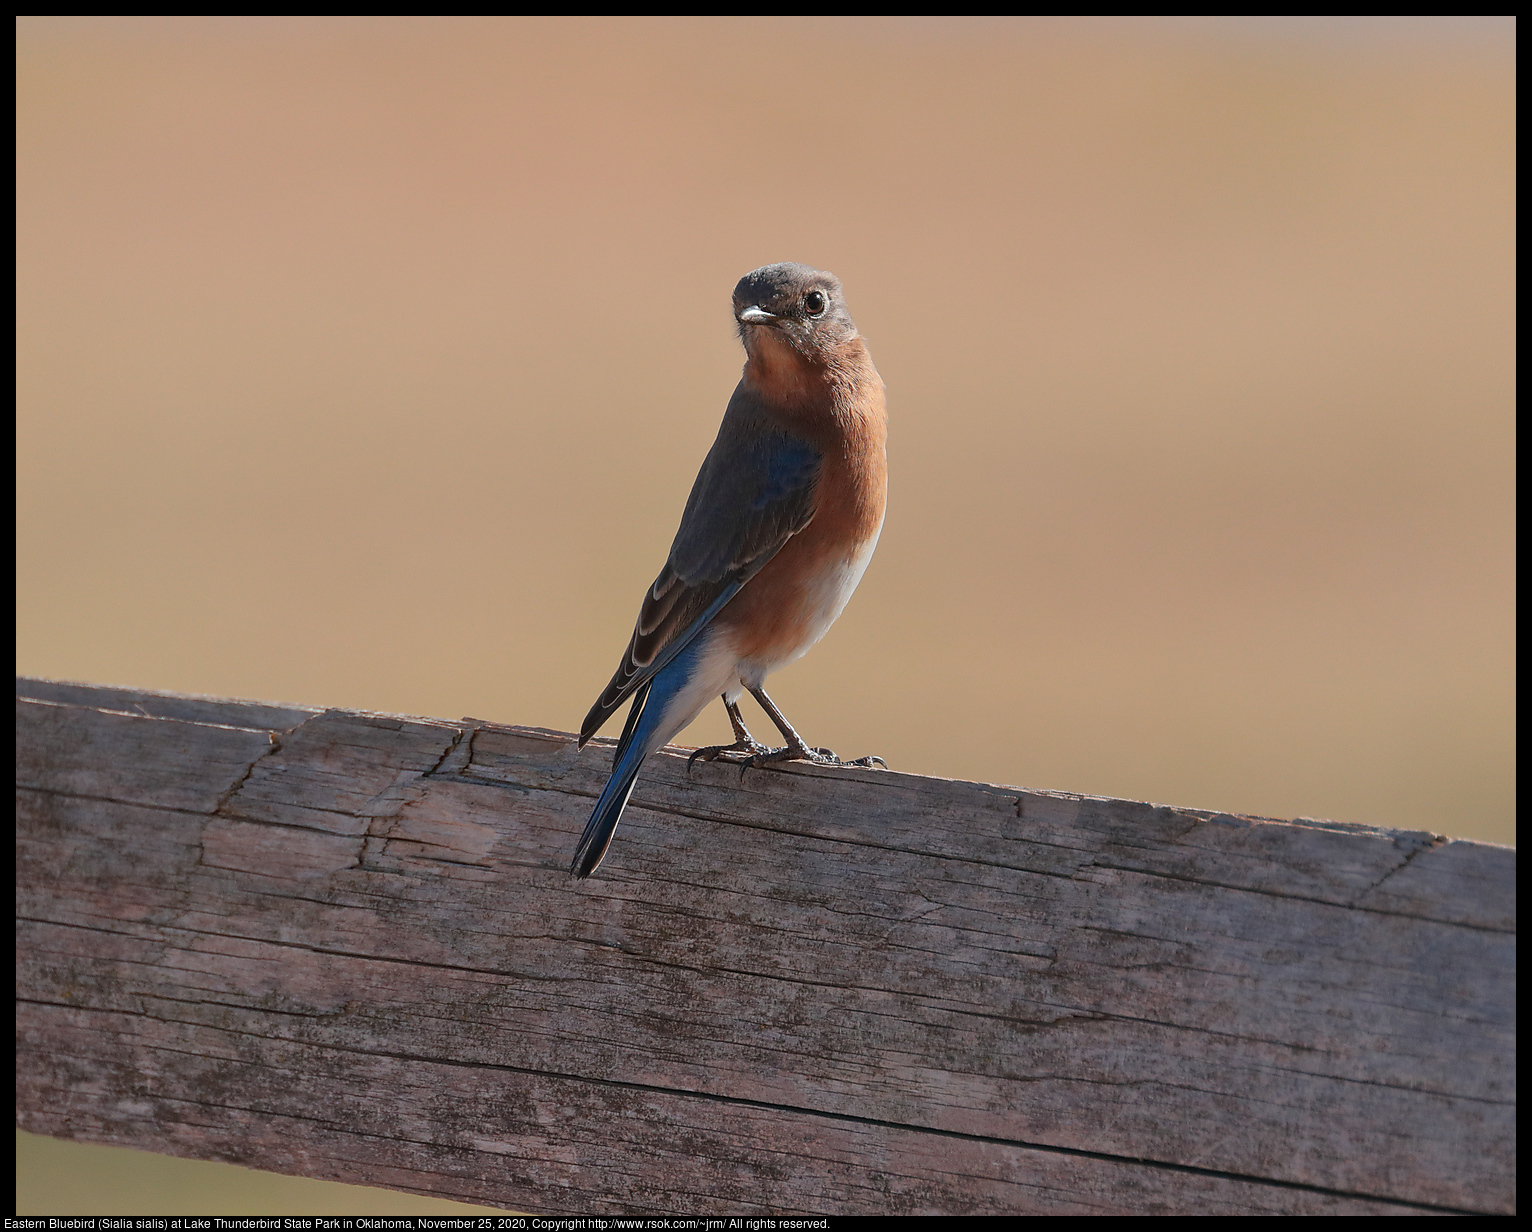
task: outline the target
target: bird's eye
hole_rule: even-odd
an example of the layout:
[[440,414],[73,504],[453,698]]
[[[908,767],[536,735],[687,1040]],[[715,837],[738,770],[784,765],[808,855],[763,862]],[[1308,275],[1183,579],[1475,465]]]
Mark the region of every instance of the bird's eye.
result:
[[803,301],[805,309],[810,317],[817,317],[822,315],[825,310],[827,302],[824,294],[816,290],[806,294]]

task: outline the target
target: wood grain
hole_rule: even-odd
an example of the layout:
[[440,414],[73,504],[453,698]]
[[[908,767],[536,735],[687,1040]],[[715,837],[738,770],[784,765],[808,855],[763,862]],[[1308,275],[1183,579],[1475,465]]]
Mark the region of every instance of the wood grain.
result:
[[661,753],[646,766],[606,864],[591,882],[571,881],[566,863],[610,762],[609,741],[576,753],[571,735],[540,730],[18,680],[18,1125],[39,1132],[547,1213],[1508,1213],[1514,1211],[1514,850],[1427,834],[1245,817],[876,771],[795,766],[750,772]]

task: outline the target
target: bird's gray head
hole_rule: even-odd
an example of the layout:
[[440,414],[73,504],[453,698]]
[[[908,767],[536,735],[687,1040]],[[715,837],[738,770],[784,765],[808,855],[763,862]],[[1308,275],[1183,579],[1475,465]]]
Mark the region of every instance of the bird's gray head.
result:
[[822,359],[858,334],[846,307],[840,282],[833,274],[796,263],[779,263],[758,268],[741,279],[734,290],[733,307],[746,350],[754,355],[768,332],[808,359]]

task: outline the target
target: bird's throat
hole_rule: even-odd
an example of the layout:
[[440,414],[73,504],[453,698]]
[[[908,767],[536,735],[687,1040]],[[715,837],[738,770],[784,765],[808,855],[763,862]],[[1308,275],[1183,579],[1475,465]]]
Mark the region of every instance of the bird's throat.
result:
[[822,395],[826,384],[823,366],[816,364],[801,353],[777,330],[770,327],[753,327],[747,342],[747,359],[743,374],[744,380],[770,403],[780,406],[791,406]]

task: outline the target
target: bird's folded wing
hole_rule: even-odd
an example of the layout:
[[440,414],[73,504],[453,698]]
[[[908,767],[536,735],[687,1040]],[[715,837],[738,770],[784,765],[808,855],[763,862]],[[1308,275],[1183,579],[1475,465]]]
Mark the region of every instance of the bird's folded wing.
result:
[[583,722],[579,741],[582,747],[627,698],[671,661],[788,540],[811,522],[822,455],[805,441],[780,431],[729,433],[727,423],[700,470],[666,564],[646,594],[627,650],[614,676]]

